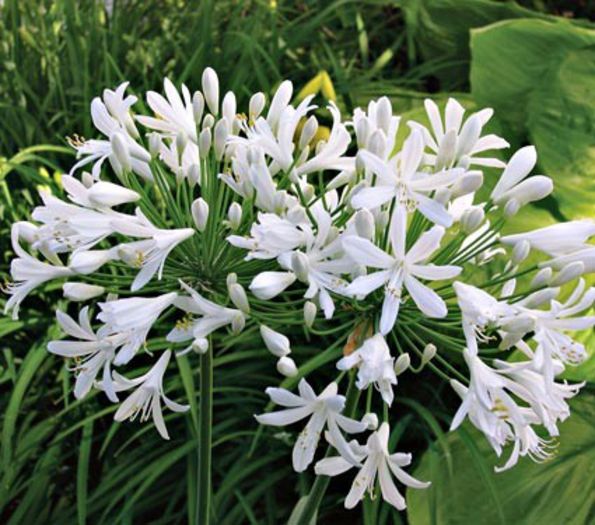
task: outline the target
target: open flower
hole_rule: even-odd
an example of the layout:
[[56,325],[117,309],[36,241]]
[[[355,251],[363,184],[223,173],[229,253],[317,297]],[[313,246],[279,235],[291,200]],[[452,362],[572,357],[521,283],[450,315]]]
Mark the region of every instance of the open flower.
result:
[[386,284],[385,296],[380,323],[380,334],[387,334],[392,328],[398,316],[403,288],[407,289],[415,303],[422,312],[430,317],[444,317],[447,313],[446,304],[436,292],[420,282],[418,278],[429,280],[441,280],[455,278],[463,270],[457,266],[440,266],[424,263],[439,247],[445,230],[441,227],[435,226],[420,237],[407,253],[405,249],[406,241],[406,210],[400,206],[394,212],[389,234],[393,255],[388,254],[366,239],[354,236],[346,236],[343,241],[343,246],[348,255],[357,263],[382,270],[368,275],[356,278],[348,287],[348,293],[357,296],[365,296]]
[[266,392],[273,402],[288,409],[255,416],[258,422],[265,425],[280,426],[285,426],[309,417],[309,421],[299,436],[293,449],[293,467],[295,471],[302,472],[312,463],[322,430],[327,426],[337,448],[347,458],[357,465],[358,461],[339,429],[349,433],[356,433],[363,432],[367,427],[366,423],[356,421],[341,414],[345,405],[345,397],[337,394],[338,388],[336,383],[331,383],[317,396],[306,380],[302,379],[298,385],[299,396],[281,388],[267,388]]
[[[405,499],[397,488],[392,478],[391,473],[403,484],[408,487],[419,489],[427,488],[431,483],[417,480],[404,471],[402,467],[409,465],[412,459],[411,454],[401,453],[389,453],[388,444],[390,431],[388,423],[384,422],[368,439],[365,447],[351,445],[350,452],[358,458],[361,465],[344,503],[346,508],[350,509],[356,506],[365,496],[367,491],[373,499],[377,477],[380,484],[381,493],[384,500],[399,510],[404,510],[406,506]],[[336,476],[343,473],[354,467],[353,463],[341,456],[322,459],[315,465],[315,470],[318,475]]]

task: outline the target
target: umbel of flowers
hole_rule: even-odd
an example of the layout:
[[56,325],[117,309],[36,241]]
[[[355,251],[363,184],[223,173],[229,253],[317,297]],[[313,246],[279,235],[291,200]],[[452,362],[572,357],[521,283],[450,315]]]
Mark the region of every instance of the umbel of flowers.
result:
[[[402,510],[406,503],[395,482],[417,489],[428,486],[404,471],[413,458],[407,453],[389,449],[389,439],[395,418],[388,409],[399,394],[398,375],[412,372],[417,359],[450,384],[462,400],[451,428],[467,419],[483,433],[498,456],[509,450],[501,469],[511,468],[523,455],[541,461],[550,455],[550,438],[558,435],[558,423],[569,416],[568,400],[581,388],[556,379],[565,367],[579,364],[587,353],[570,333],[594,326],[595,316],[588,315],[595,299],[595,289],[587,287],[582,276],[595,271],[594,221],[574,221],[505,237],[499,231],[523,206],[546,197],[554,187],[549,177],[531,174],[537,161],[535,147],[522,147],[504,163],[493,151],[509,147],[505,139],[482,132],[493,113],[489,108],[468,115],[458,102],[450,98],[443,114],[432,100],[424,102],[430,127],[394,116],[389,98],[381,97],[345,118],[333,103],[327,108],[333,124],[323,141],[311,95],[293,105],[291,81],[283,81],[269,102],[262,92],[252,95],[247,108],[238,109],[232,91],[221,96],[218,78],[211,68],[204,70],[201,92],[164,80],[164,95],[150,91],[145,98],[152,115],[134,114],[135,96],[126,95],[127,83],[92,100],[91,116],[102,138],[71,141],[79,160],[62,180],[65,198],[40,190],[41,204],[32,211],[31,221],[12,225],[14,254],[6,310],[16,318],[24,297],[48,281],[60,280],[66,299],[86,303],[76,319],[60,309],[55,313],[66,338],[49,343],[49,352],[75,360],[75,396],[82,399],[93,388],[102,390],[110,402],[119,404],[114,419],[152,419],[160,435],[169,438],[162,409],[184,412],[189,407],[167,398],[162,382],[173,353],[198,353],[202,368],[209,366],[213,331],[239,332],[256,325],[280,375],[296,378],[297,392],[272,386],[265,391],[278,409],[255,416],[260,425],[304,425],[293,446],[292,465],[298,473],[312,467],[319,476],[355,475],[344,505],[351,509],[379,485],[383,499]],[[351,339],[331,366],[337,378],[318,393],[310,386],[283,327],[300,324],[316,338],[315,323],[352,329]],[[154,336],[165,337],[170,346],[154,356],[154,365],[141,377],[126,377],[126,367]],[[523,359],[510,362],[491,358],[494,353],[517,350]],[[326,442],[335,452],[315,462],[316,452]],[[366,391],[364,396],[348,395],[344,377],[353,378],[353,392]]]

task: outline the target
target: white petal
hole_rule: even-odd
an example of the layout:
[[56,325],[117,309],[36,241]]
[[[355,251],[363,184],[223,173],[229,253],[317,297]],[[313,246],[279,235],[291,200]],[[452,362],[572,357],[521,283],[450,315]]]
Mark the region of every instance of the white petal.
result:
[[312,410],[309,406],[302,406],[302,407],[268,413],[259,415],[255,415],[256,420],[261,424],[273,426],[284,426],[289,425],[303,419],[311,414]]
[[373,291],[379,288],[385,284],[389,278],[390,272],[391,271],[385,270],[383,271],[375,272],[368,275],[358,277],[348,286],[347,291],[350,294],[356,296],[366,296]]
[[316,475],[320,475],[333,476],[339,475],[349,470],[354,466],[343,458],[341,456],[325,458],[317,462],[315,466],[315,471]]
[[313,459],[326,419],[323,411],[316,411],[312,416],[306,426],[300,434],[293,448],[292,459],[293,467],[296,472],[303,472],[309,466]]
[[270,387],[265,390],[267,394],[273,402],[279,405],[287,407],[300,407],[305,405],[307,402],[300,397],[283,388]]
[[409,263],[416,263],[425,260],[435,252],[439,247],[445,232],[444,228],[440,226],[435,226],[423,233],[416,241],[407,254],[406,258]]
[[400,510],[406,509],[406,505],[404,497],[398,491],[392,478],[386,461],[381,461],[378,471],[378,476],[382,494],[384,500]]
[[410,268],[410,272],[417,277],[428,280],[440,280],[451,279],[461,274],[462,268],[454,265],[444,265],[442,266],[430,264],[431,265],[412,265]]
[[420,282],[415,278],[409,275],[406,275],[404,284],[419,309],[428,317],[439,318],[443,317],[447,315],[447,308],[442,298],[434,291]]
[[375,268],[386,269],[391,267],[394,263],[394,259],[368,240],[355,236],[346,236],[343,240],[343,246],[348,255],[356,262],[363,265]]

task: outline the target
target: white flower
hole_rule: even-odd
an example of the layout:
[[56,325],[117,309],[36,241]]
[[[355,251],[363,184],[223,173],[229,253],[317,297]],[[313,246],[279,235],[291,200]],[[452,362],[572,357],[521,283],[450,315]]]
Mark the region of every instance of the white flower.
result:
[[513,208],[518,208],[530,202],[542,199],[551,193],[553,189],[553,183],[550,178],[539,175],[525,179],[534,167],[537,161],[536,149],[532,146],[527,146],[517,151],[511,158],[505,168],[498,182],[491,193],[491,197],[496,204],[507,203],[510,207],[510,201],[514,202]]
[[17,258],[11,261],[10,269],[10,273],[13,283],[8,284],[5,291],[11,296],[5,304],[4,312],[7,313],[12,310],[12,319],[18,319],[20,304],[30,292],[47,281],[71,276],[75,274],[72,269],[62,266],[55,266],[38,260],[27,252],[20,246],[19,239],[19,233],[20,223],[16,223],[12,225],[11,236],[12,246]]
[[117,250],[120,258],[132,266],[141,268],[131,286],[131,290],[135,291],[141,288],[157,273],[160,280],[167,257],[174,248],[194,234],[194,229],[187,228],[167,230],[156,228],[138,208],[136,214],[137,221],[119,220],[112,221],[115,230],[125,235],[147,238],[145,240],[122,244],[118,246]]
[[137,121],[146,127],[162,132],[174,138],[180,133],[184,135],[195,144],[198,144],[197,133],[197,124],[194,119],[194,115],[192,101],[190,93],[187,87],[182,84],[181,88],[182,94],[182,98],[177,89],[169,79],[165,77],[164,82],[164,90],[167,98],[156,92],[150,90],[147,94],[147,102],[149,106],[158,117],[136,116]]
[[184,311],[198,316],[200,318],[180,321],[168,334],[166,338],[171,342],[180,342],[193,340],[192,344],[181,353],[182,354],[193,349],[203,352],[208,348],[207,336],[221,327],[238,323],[242,326],[245,321],[246,315],[240,310],[223,307],[202,297],[197,291],[180,281],[180,285],[190,296],[179,296],[175,301],[175,306]]
[[358,263],[370,267],[381,269],[381,271],[357,278],[349,285],[348,292],[356,296],[366,296],[375,290],[386,284],[385,298],[383,304],[380,325],[380,334],[387,334],[392,328],[397,318],[401,301],[402,289],[406,288],[415,303],[424,314],[430,317],[444,317],[447,313],[447,308],[442,298],[434,291],[420,282],[418,278],[426,280],[441,280],[453,278],[461,272],[461,268],[456,266],[440,266],[424,263],[439,247],[444,231],[443,227],[435,226],[421,235],[409,251],[405,253],[407,216],[404,208],[400,206],[394,212],[389,233],[391,245],[394,255],[389,255],[367,240],[354,236],[346,236],[343,241],[344,249],[351,258]]
[[144,343],[152,326],[164,310],[173,304],[177,297],[177,293],[173,292],[154,297],[134,297],[97,303],[101,310],[97,317],[106,325],[104,334],[109,335],[126,334],[126,342],[116,355],[115,364],[119,365],[128,363]]
[[260,334],[268,350],[274,355],[281,358],[287,356],[291,351],[289,339],[284,335],[272,329],[265,325],[260,325]]
[[426,155],[429,162],[439,169],[447,167],[460,166],[466,168],[470,165],[497,167],[503,167],[504,163],[496,158],[478,156],[479,154],[490,150],[506,148],[510,145],[502,138],[492,134],[481,137],[482,128],[487,124],[493,114],[492,108],[487,108],[473,114],[463,123],[465,109],[455,100],[451,98],[447,101],[443,122],[437,104],[428,98],[424,103],[431,127],[431,132],[416,122],[409,122],[410,127],[423,131],[426,144],[435,155]]
[[[391,473],[403,484],[408,487],[419,489],[427,488],[430,484],[429,482],[421,482],[405,472],[402,468],[411,464],[412,454],[398,453],[389,454],[388,445],[390,431],[388,423],[384,422],[377,431],[370,435],[364,447],[351,443],[352,453],[364,464],[359,469],[351,488],[345,500],[345,507],[349,509],[354,508],[365,496],[366,491],[373,498],[376,485],[376,478],[378,477],[382,496],[385,501],[399,510],[406,509],[405,499],[398,490],[392,478]],[[318,475],[336,476],[343,473],[355,466],[343,457],[331,457],[320,460],[316,465],[315,470]]]
[[86,301],[104,294],[105,292],[105,288],[101,286],[93,285],[85,283],[65,283],[63,286],[63,291],[64,297],[72,301]]
[[134,420],[140,412],[140,421],[143,422],[152,417],[159,434],[165,439],[169,438],[162,411],[161,400],[171,410],[175,412],[184,412],[190,409],[189,405],[181,405],[171,400],[165,395],[163,385],[163,377],[171,356],[171,351],[167,350],[161,355],[159,359],[147,373],[134,379],[130,380],[115,373],[116,389],[120,391],[137,387],[135,391],[121,404],[114,416],[115,420],[120,422],[126,419]]
[[276,296],[281,293],[295,282],[297,276],[292,272],[278,272],[266,271],[258,274],[254,277],[249,287],[253,294],[260,299],[268,300]]
[[384,401],[390,406],[392,403],[394,395],[392,386],[397,384],[397,380],[395,372],[394,361],[390,353],[390,350],[383,336],[378,333],[372,337],[365,340],[361,347],[349,355],[344,357],[338,361],[337,366],[338,370],[347,370],[356,366],[358,367],[357,386],[360,390],[366,389],[373,383],[381,394]]
[[295,471],[302,472],[311,464],[320,438],[321,433],[326,425],[339,451],[356,464],[358,463],[341,432],[340,428],[349,433],[356,433],[364,431],[367,427],[365,423],[358,422],[341,414],[345,405],[345,397],[337,394],[338,387],[336,383],[331,383],[317,396],[306,380],[302,379],[298,385],[299,396],[292,393],[282,388],[267,388],[266,392],[274,403],[289,408],[279,411],[255,416],[258,422],[265,425],[280,426],[286,426],[310,416],[309,422],[300,434],[293,449],[293,467]]
[[453,183],[463,174],[464,170],[456,168],[432,174],[424,173],[420,171],[423,158],[424,144],[422,133],[417,130],[413,130],[405,142],[402,151],[386,162],[370,152],[363,150],[359,153],[367,168],[371,170],[378,178],[376,185],[362,189],[353,196],[351,202],[355,208],[365,207],[369,209],[374,209],[395,198],[400,205],[404,206],[409,210],[417,209],[432,222],[448,227],[452,224],[452,218],[443,205],[425,194],[447,187]]
[[115,350],[122,342],[122,335],[105,336],[105,327],[95,333],[90,324],[89,307],[84,307],[79,313],[78,323],[64,312],[57,311],[56,315],[58,322],[65,333],[83,341],[51,341],[48,345],[49,352],[68,358],[74,358],[75,362],[74,370],[76,375],[74,394],[77,399],[85,397],[90,390],[98,374],[102,369],[102,383],[105,393],[112,402],[118,401],[111,375],[111,367],[115,354]]
[[354,111],[352,124],[356,135],[357,143],[360,150],[364,149],[373,153],[383,160],[387,160],[389,156],[393,151],[400,121],[400,117],[393,116],[391,104],[389,97],[382,97],[377,100],[370,101],[365,112],[358,107]]

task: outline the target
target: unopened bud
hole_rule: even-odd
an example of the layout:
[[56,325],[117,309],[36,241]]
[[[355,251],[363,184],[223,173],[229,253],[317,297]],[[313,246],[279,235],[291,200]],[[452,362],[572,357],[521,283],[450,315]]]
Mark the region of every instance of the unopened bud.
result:
[[246,321],[244,316],[242,313],[238,313],[232,320],[231,328],[234,335],[238,334],[244,329]]
[[517,265],[523,261],[527,258],[530,252],[531,247],[530,243],[526,240],[522,240],[515,245],[513,249],[511,257],[513,264]]
[[208,156],[211,145],[211,132],[210,128],[206,128],[201,131],[199,138],[199,150],[200,158],[203,159]]
[[131,167],[131,159],[129,149],[123,134],[118,132],[112,134],[110,141],[113,153],[117,161],[124,172],[130,171]]
[[250,99],[249,104],[249,120],[254,121],[259,117],[263,110],[266,102],[265,96],[262,92],[258,92],[253,95]]
[[241,205],[237,202],[233,202],[230,206],[228,210],[228,216],[229,224],[232,230],[237,230],[241,224],[242,214],[242,209]]
[[411,360],[409,353],[402,353],[397,359],[395,363],[394,370],[397,376],[401,374],[407,370],[410,366]]
[[238,283],[232,283],[228,288],[230,298],[234,305],[240,310],[246,314],[250,314],[250,307],[246,293],[243,287]]
[[233,272],[232,272],[228,274],[226,278],[226,284],[228,288],[233,284],[237,283],[238,281],[237,274]]
[[521,206],[519,202],[515,199],[510,199],[506,204],[504,208],[504,213],[505,217],[510,217],[516,214],[519,210]]
[[63,294],[65,298],[74,301],[86,301],[99,296],[105,293],[105,288],[101,286],[92,285],[84,283],[65,283],[63,286]]
[[378,427],[379,419],[378,421],[378,416],[374,413],[366,413],[362,418],[361,422],[367,425],[367,429],[373,431],[377,429]]
[[355,215],[355,228],[358,235],[363,238],[370,240],[374,237],[375,229],[374,215],[367,209],[365,208],[358,211]]
[[191,211],[194,222],[198,231],[202,232],[205,230],[209,215],[209,206],[207,202],[201,197],[194,201],[191,207]]
[[207,351],[209,346],[208,341],[206,338],[197,338],[192,342],[191,346],[194,351],[199,354],[205,354]]
[[318,122],[315,116],[311,115],[307,120],[303,127],[300,137],[299,142],[299,149],[302,150],[309,144],[316,134],[318,127]]
[[372,134],[369,140],[367,149],[372,153],[378,156],[383,157],[385,153],[387,140],[385,135],[383,131],[377,128]]
[[155,132],[150,133],[148,139],[149,149],[150,155],[154,158],[158,157],[161,149],[162,141],[161,136]]
[[226,118],[220,119],[215,126],[214,133],[214,148],[215,158],[220,161],[223,157],[228,136],[229,136],[230,126]]
[[176,149],[178,156],[179,159],[181,160],[184,151],[187,145],[188,141],[188,137],[185,132],[181,131],[176,136]]
[[463,214],[461,218],[461,225],[463,232],[467,233],[471,233],[477,230],[477,229],[483,222],[485,217],[485,213],[483,209],[479,207],[474,207],[467,209]]
[[216,73],[212,68],[208,67],[203,71],[202,78],[202,86],[205,100],[210,111],[213,115],[218,115],[219,93],[219,81]]
[[235,119],[237,111],[237,104],[235,95],[232,91],[228,91],[225,95],[222,102],[222,116],[228,123],[229,128],[231,131],[231,126]]
[[584,263],[581,261],[575,261],[564,266],[561,270],[555,277],[551,283],[552,286],[560,286],[569,282],[580,276],[584,273],[585,267]]
[[317,306],[311,301],[306,301],[304,304],[304,321],[307,327],[310,328],[312,327],[316,317],[317,313]]
[[200,164],[196,163],[194,163],[189,167],[188,172],[188,179],[191,185],[191,186],[195,186],[196,184],[200,183],[201,175],[201,169]]
[[192,107],[194,120],[197,126],[201,122],[204,111],[205,102],[203,94],[199,91],[196,91],[193,96],[192,101]]
[[423,367],[435,357],[437,350],[436,346],[431,343],[426,345],[423,351],[421,361],[421,367]]
[[291,351],[289,339],[284,335],[272,329],[265,325],[260,325],[260,334],[267,349],[274,355],[278,357],[283,357],[288,355]]
[[291,260],[292,268],[296,275],[298,279],[304,282],[308,282],[309,266],[309,261],[307,256],[303,252],[297,251],[293,252]]
[[215,123],[215,118],[212,114],[208,113],[204,118],[202,124],[202,130],[208,129],[212,129]]
[[286,377],[294,377],[298,375],[298,370],[296,365],[292,358],[286,356],[280,358],[277,363],[276,367],[278,372],[282,375]]
[[553,271],[551,267],[545,267],[540,270],[531,281],[530,286],[532,289],[537,288],[541,288],[548,285],[552,281]]

